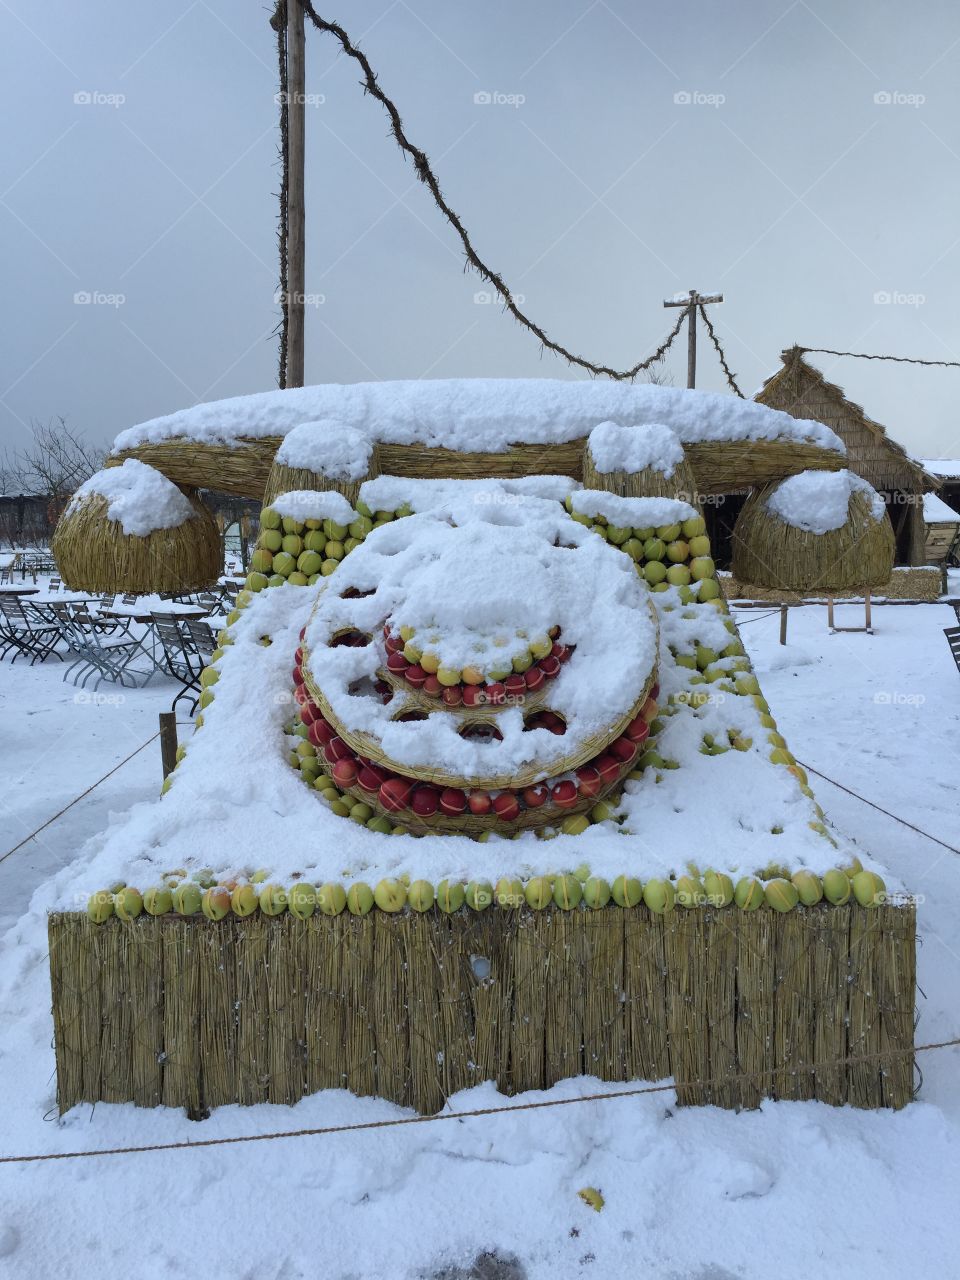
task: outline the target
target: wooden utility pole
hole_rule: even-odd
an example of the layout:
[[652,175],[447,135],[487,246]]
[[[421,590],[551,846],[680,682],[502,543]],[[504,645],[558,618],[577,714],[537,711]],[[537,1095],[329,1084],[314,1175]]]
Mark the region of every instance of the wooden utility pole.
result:
[[700,295],[696,290],[690,289],[687,299],[678,298],[663,301],[664,308],[683,307],[687,310],[688,334],[688,368],[687,387],[691,389],[695,387],[696,371],[697,309],[700,304],[723,303],[723,294]]
[[304,186],[305,154],[305,47],[304,14],[301,0],[286,0],[287,20],[286,37],[287,47],[288,97],[287,107],[288,139],[287,233],[287,296],[284,300],[287,317],[286,387],[298,387],[304,385],[305,215]]

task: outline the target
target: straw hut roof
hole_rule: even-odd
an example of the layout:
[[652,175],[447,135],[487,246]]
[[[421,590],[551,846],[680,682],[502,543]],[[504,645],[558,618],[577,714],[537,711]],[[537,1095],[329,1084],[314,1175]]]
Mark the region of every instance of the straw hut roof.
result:
[[804,358],[804,348],[795,346],[782,352],[783,367],[766,380],[755,398],[759,402],[802,419],[813,419],[829,426],[843,439],[847,447],[850,468],[878,489],[911,492],[929,492],[939,488],[940,480],[909,455],[904,448],[889,436],[883,426],[867,416],[862,407],[847,398],[840,387],[830,382]]

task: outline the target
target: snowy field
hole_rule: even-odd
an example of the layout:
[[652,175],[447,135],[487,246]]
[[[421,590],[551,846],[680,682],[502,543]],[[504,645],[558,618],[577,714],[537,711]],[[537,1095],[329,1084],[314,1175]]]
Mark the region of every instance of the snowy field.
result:
[[[236,1280],[490,1275],[472,1264],[486,1250],[518,1261],[499,1276],[729,1278],[960,1276],[951,1227],[960,1198],[960,1048],[920,1055],[924,1083],[917,1103],[897,1114],[835,1110],[817,1103],[768,1103],[754,1114],[675,1108],[670,1092],[548,1110],[365,1132],[195,1150],[4,1166],[0,1172],[0,1275],[30,1280],[58,1276],[194,1276],[210,1270]],[[823,607],[791,610],[788,647],[777,644],[779,618],[757,610],[737,610],[743,638],[782,733],[799,760],[954,846],[960,846],[960,680],[941,630],[957,621],[947,606],[876,607],[876,635],[828,635]],[[0,1131],[1,1155],[105,1148],[359,1122],[404,1114],[391,1104],[330,1091],[292,1107],[223,1108],[199,1126],[178,1113],[99,1104],[56,1118],[44,918],[30,909],[32,891],[115,813],[155,794],[160,782],[159,746],[154,742],[39,836],[0,863],[0,1084],[7,1117]],[[30,667],[0,663],[0,811],[4,816],[0,856],[151,737],[175,687],[159,680],[145,690],[85,693],[63,683],[60,663]],[[960,1035],[960,858],[813,775],[810,780],[831,821],[920,895],[918,1043]],[[502,1102],[491,1085],[452,1098],[453,1111]],[[578,1079],[554,1088],[553,1097],[617,1089]],[[599,1186],[607,1203],[598,1215],[576,1196],[580,1187]],[[858,622],[863,610],[844,605],[837,621]]]

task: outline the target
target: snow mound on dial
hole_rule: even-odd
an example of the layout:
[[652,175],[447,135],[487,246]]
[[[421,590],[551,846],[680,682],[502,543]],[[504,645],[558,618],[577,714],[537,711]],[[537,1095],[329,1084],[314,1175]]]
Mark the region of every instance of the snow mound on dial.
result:
[[647,423],[634,426],[621,426],[611,421],[601,423],[591,431],[588,441],[591,458],[597,471],[604,474],[617,471],[635,473],[648,469],[657,471],[669,478],[683,459],[684,453],[680,439],[671,428],[661,423]]
[[[398,768],[438,765],[467,779],[504,774],[535,766],[547,777],[590,738],[631,712],[655,666],[658,648],[657,626],[646,586],[627,557],[558,514],[550,518],[530,499],[536,519],[528,524],[503,524],[480,518],[458,527],[432,515],[413,516],[377,529],[341,564],[320,595],[305,636],[309,673],[347,731],[373,735]],[[382,631],[386,622],[442,633],[445,654],[460,653],[465,660],[478,660],[476,645],[490,642],[498,630],[541,635],[559,625],[564,643],[576,649],[551,686],[549,707],[567,721],[567,732],[561,737],[541,728],[525,731],[522,705],[508,706],[496,720],[504,739],[497,744],[479,743],[459,736],[460,719],[439,708],[422,721],[396,723],[397,698],[385,705],[371,687],[386,659]],[[350,629],[371,635],[372,643],[364,647],[331,646],[332,639]],[[564,541],[556,536],[563,521]]]

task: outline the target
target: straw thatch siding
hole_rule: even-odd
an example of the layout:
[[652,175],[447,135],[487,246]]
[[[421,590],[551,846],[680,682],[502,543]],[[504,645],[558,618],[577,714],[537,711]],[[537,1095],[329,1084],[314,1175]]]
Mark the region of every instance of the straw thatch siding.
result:
[[916,911],[912,905],[872,908],[820,906],[788,912],[693,909],[655,917],[645,907],[532,911],[384,914],[208,920],[167,916],[93,925],[82,912],[50,915],[49,938],[59,1109],[101,1100],[186,1106],[195,1113],[226,1102],[291,1104],[317,1089],[342,1087],[433,1113],[455,1092],[491,1078],[504,1093],[547,1088],[562,1078],[584,1074],[612,1080],[676,1078],[679,1103],[755,1107],[762,1098],[817,1099],[837,1105],[902,1107],[912,1097]]
[[92,592],[179,593],[213,585],[223,570],[223,550],[221,534],[209,510],[193,492],[186,494],[195,514],[176,527],[156,530],[145,536],[125,535],[119,522],[107,518],[108,499],[93,493],[61,516],[53,536],[51,551],[64,581],[71,589]]
[[381,474],[377,445],[371,451],[367,473],[358,480],[333,478],[321,472],[292,467],[274,460],[271,467],[263,496],[264,506],[271,503],[281,494],[298,491],[338,491],[354,508],[358,500],[360,487],[368,479],[372,479]]
[[[804,359],[802,349],[795,347],[782,352],[783,367],[768,379],[756,397],[757,401],[801,419],[814,419],[832,428],[847,445],[849,468],[886,495],[917,496],[936,489],[939,483],[907,454],[900,444],[890,438],[882,426],[867,416],[862,407],[847,399],[840,387],[827,381],[821,373]],[[891,512],[898,551],[898,561],[917,565],[925,563],[926,530],[920,501],[895,501]]]
[[[928,602],[936,601],[945,589],[942,570],[935,566],[895,567],[888,581],[870,590],[874,598]],[[775,603],[798,603],[804,600],[826,600],[828,592],[796,591],[765,587],[741,581],[729,573],[721,572],[717,577],[726,600],[751,600]],[[858,599],[858,591],[850,591],[843,593],[848,598]]]
[[661,497],[681,500],[691,504],[697,503],[697,482],[689,459],[684,455],[669,475],[654,468],[647,468],[634,472],[616,470],[601,472],[596,467],[588,440],[583,454],[582,477],[585,487],[590,490],[603,490],[622,497]]
[[[281,438],[242,439],[237,445],[198,443],[183,439],[144,444],[112,454],[104,465],[115,466],[131,456],[151,465],[176,483],[262,500]],[[464,453],[421,445],[378,444],[378,473],[416,478],[506,478],[542,474],[568,475],[582,481],[585,437],[561,444],[517,444],[502,453]],[[781,478],[805,469],[837,470],[846,464],[842,455],[814,444],[776,439],[772,440],[701,442],[684,446],[700,494],[724,493]]]
[[850,495],[847,520],[840,528],[818,535],[792,526],[767,509],[768,498],[779,486],[774,484],[755,491],[745,503],[734,527],[732,573],[737,580],[784,590],[833,592],[842,590],[875,588],[889,580],[894,564],[894,534],[886,510],[879,521],[873,517],[869,498],[857,490]]

